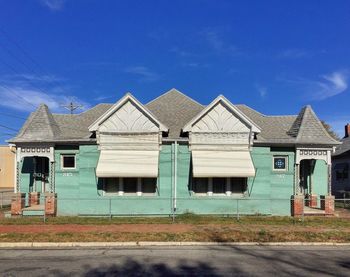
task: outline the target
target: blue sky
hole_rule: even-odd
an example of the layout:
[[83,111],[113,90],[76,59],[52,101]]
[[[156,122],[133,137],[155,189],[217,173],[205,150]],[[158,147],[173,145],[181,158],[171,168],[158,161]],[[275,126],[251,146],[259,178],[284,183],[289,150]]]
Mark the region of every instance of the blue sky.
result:
[[272,115],[297,114],[303,105],[310,104],[321,119],[326,120],[342,136],[343,126],[350,121],[349,103],[350,59],[350,1],[230,1],[220,0],[176,1],[38,0],[0,0],[0,140],[3,142],[19,129],[30,112],[41,102],[47,103],[53,112],[65,112],[60,105],[72,99],[87,108],[101,102],[115,102],[128,91],[145,103],[174,87],[203,104],[208,104],[219,94],[223,94],[235,104],[246,104],[263,113]]

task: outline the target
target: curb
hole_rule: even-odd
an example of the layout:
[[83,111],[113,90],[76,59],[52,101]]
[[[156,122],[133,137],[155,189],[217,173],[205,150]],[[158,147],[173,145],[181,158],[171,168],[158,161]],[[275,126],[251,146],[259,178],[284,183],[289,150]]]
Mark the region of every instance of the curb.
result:
[[8,242],[0,243],[0,249],[13,248],[80,248],[99,248],[122,247],[133,247],[156,246],[350,246],[350,243],[317,242],[159,242],[142,241],[138,242],[13,242],[15,243]]

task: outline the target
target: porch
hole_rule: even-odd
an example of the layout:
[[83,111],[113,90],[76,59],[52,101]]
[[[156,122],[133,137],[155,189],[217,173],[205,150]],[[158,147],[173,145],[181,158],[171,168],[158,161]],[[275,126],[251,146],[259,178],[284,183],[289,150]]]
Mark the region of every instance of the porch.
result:
[[[291,198],[291,212],[292,216],[311,215],[334,215],[334,196],[331,195],[331,153],[332,149],[326,148],[297,148],[296,152],[294,194]],[[325,167],[326,171],[324,175],[319,174],[323,172],[316,172],[316,166],[317,162],[320,168]],[[319,177],[316,181],[314,177]]]
[[53,146],[33,146],[17,147],[16,160],[16,183],[14,196],[12,197],[11,204],[11,216],[28,215],[41,215],[44,213],[49,216],[53,216],[56,215],[57,205],[55,190],[55,173],[54,150]]

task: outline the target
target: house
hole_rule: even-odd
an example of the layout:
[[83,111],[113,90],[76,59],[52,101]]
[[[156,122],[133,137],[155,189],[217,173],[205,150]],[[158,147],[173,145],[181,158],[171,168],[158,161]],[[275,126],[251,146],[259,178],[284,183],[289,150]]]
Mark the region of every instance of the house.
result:
[[303,107],[299,114],[294,116],[266,116],[245,105],[234,105],[221,94],[208,105],[204,106],[175,89],[173,89],[146,104],[141,104],[132,94],[127,94],[114,104],[100,104],[80,114],[53,114],[44,104],[31,114],[17,135],[9,142],[17,147],[15,197],[12,204],[12,215],[28,212],[27,206],[43,209],[41,196],[45,194],[45,214],[71,215],[166,215],[190,212],[198,214],[249,214],[298,215],[304,213],[304,200],[312,208],[322,208],[324,214],[332,214],[334,209],[334,199],[331,195],[331,155],[333,147],[339,143],[328,134],[310,106]]
[[349,198],[350,194],[350,181],[349,176],[350,154],[350,123],[345,126],[345,137],[341,140],[342,144],[336,147],[335,151],[332,156],[332,165],[333,169],[332,180],[332,194],[340,198]]
[[1,190],[5,190],[7,191],[13,189],[14,183],[14,178],[15,174],[14,170],[15,164],[15,150],[7,145],[0,145],[0,192]]

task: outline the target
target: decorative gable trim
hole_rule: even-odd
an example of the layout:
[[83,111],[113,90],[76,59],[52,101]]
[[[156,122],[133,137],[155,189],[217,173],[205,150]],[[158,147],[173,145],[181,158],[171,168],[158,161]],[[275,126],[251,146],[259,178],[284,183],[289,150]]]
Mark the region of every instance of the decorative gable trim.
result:
[[[164,132],[168,131],[168,128],[152,115],[138,100],[129,93],[128,93],[116,103],[99,118],[95,122],[89,126],[89,131],[91,132],[99,130],[102,127],[106,132],[109,127],[113,129],[109,131],[124,132],[128,133],[137,132],[141,133],[146,132]],[[111,122],[107,122],[110,118]],[[117,114],[119,111],[119,115]]]
[[[232,128],[238,123],[228,120],[232,114],[239,120],[245,124],[253,133],[260,133],[261,129],[254,123],[249,119],[237,108],[228,100],[222,95],[220,95],[194,118],[188,123],[187,123],[183,129],[184,132],[196,132],[200,131],[207,132],[228,132],[230,128]],[[216,108],[216,114],[214,117],[209,115],[210,112]],[[199,121],[207,116],[208,114],[207,120],[201,122]]]

